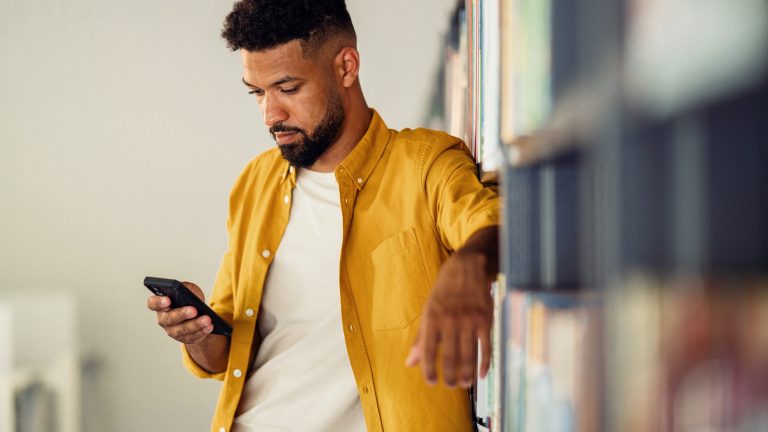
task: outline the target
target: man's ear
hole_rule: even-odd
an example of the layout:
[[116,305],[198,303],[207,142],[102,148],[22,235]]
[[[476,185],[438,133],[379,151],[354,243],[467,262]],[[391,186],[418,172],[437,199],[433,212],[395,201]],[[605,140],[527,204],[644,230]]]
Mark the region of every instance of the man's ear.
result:
[[358,77],[360,63],[359,60],[359,54],[357,50],[351,47],[343,47],[338,53],[335,59],[334,64],[337,75],[340,79],[341,83],[345,88],[349,88],[357,81]]

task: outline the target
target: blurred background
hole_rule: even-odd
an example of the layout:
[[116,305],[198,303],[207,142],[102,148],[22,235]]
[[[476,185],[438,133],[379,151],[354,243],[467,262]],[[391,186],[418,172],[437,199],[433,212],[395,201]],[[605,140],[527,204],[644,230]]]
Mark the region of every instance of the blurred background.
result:
[[[76,398],[81,398],[82,431],[200,431],[208,429],[220,383],[195,379],[181,366],[179,345],[164,334],[145,305],[149,292],[142,285],[143,276],[153,275],[197,282],[209,294],[226,242],[225,225],[229,188],[248,160],[275,144],[264,129],[255,100],[243,88],[239,55],[228,50],[218,34],[233,1],[60,0],[2,0],[0,8],[0,303],[11,309],[0,329],[1,341],[0,360],[0,405],[12,410],[39,381],[62,396],[24,405],[20,414],[34,430],[50,430],[35,412],[79,411]],[[454,2],[446,0],[377,2],[348,0],[348,7],[358,32],[362,63],[361,80],[369,104],[394,128],[418,127],[428,100],[439,58],[438,52]],[[0,408],[0,431],[11,430],[10,419]]]

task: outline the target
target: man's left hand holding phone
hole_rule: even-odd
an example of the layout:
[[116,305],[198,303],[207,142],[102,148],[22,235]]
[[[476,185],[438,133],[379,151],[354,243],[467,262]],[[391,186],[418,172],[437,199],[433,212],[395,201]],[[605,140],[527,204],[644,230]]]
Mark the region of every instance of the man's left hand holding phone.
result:
[[[185,344],[190,355],[199,366],[211,373],[220,373],[226,371],[230,344],[229,337],[219,334],[213,334],[214,324],[212,317],[200,314],[194,306],[188,305],[174,308],[170,297],[163,295],[153,295],[148,300],[147,305],[150,310],[156,312],[158,325],[163,328],[168,336],[177,341]],[[181,284],[197,297],[204,305],[205,301],[202,289],[192,282],[181,282]]]

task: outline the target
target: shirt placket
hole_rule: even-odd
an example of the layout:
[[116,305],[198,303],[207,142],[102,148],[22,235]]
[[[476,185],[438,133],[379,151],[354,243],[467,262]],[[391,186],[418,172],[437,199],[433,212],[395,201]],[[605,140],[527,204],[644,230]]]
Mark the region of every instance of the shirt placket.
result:
[[349,229],[354,211],[354,205],[358,190],[350,181],[350,177],[342,167],[337,174],[337,179],[339,183],[343,223],[343,238],[340,265],[340,291],[342,318],[349,357],[360,395],[361,403],[369,429],[382,431],[381,419],[373,379],[373,374],[357,310],[351,285],[349,280],[346,256]]
[[[255,265],[261,268],[259,274],[263,275],[261,280],[257,282],[257,286],[263,287],[265,276],[273,260],[279,241],[288,223],[292,201],[292,192],[296,184],[295,169],[291,166],[278,180],[281,184],[274,192],[280,196],[272,196],[271,202],[275,205],[276,212],[271,222],[272,229],[265,230],[260,242],[256,245],[258,257]],[[242,393],[252,359],[252,345],[257,323],[258,316],[257,312],[261,301],[261,292],[254,296],[244,296],[240,301],[253,301],[253,304],[242,304],[237,309],[242,316],[236,316],[235,320],[241,320],[247,323],[248,331],[243,334],[239,332],[233,334],[232,345],[233,355],[228,365],[227,380],[232,380],[233,392],[237,394]],[[221,432],[227,432],[233,421],[237,404],[237,398],[233,398],[232,402],[226,408],[226,421],[217,430]]]

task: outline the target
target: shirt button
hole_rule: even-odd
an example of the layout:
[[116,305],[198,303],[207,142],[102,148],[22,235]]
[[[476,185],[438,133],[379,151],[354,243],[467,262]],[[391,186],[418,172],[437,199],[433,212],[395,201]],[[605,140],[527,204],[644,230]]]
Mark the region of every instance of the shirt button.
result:
[[368,394],[369,392],[369,388],[368,386],[364,386],[363,388],[363,392],[364,394]]
[[358,178],[357,181],[360,185],[361,184],[363,183],[363,179],[362,178]]
[[235,369],[233,372],[233,376],[237,378],[241,377],[242,375],[242,371],[239,369]]
[[265,250],[261,251],[263,252],[261,253],[264,258],[269,258],[271,254],[270,251],[265,249]]
[[255,314],[254,313],[253,309],[249,308],[245,311],[246,316],[251,317]]
[[348,328],[350,332],[354,332],[354,328],[353,324],[349,324]]
[[350,204],[349,203],[349,200],[346,196],[344,199],[345,206],[346,205]]
[[285,195],[283,200],[285,204],[288,204],[290,200],[290,197],[287,195]]
[[225,427],[221,427],[219,430],[219,432],[226,432],[226,428]]

